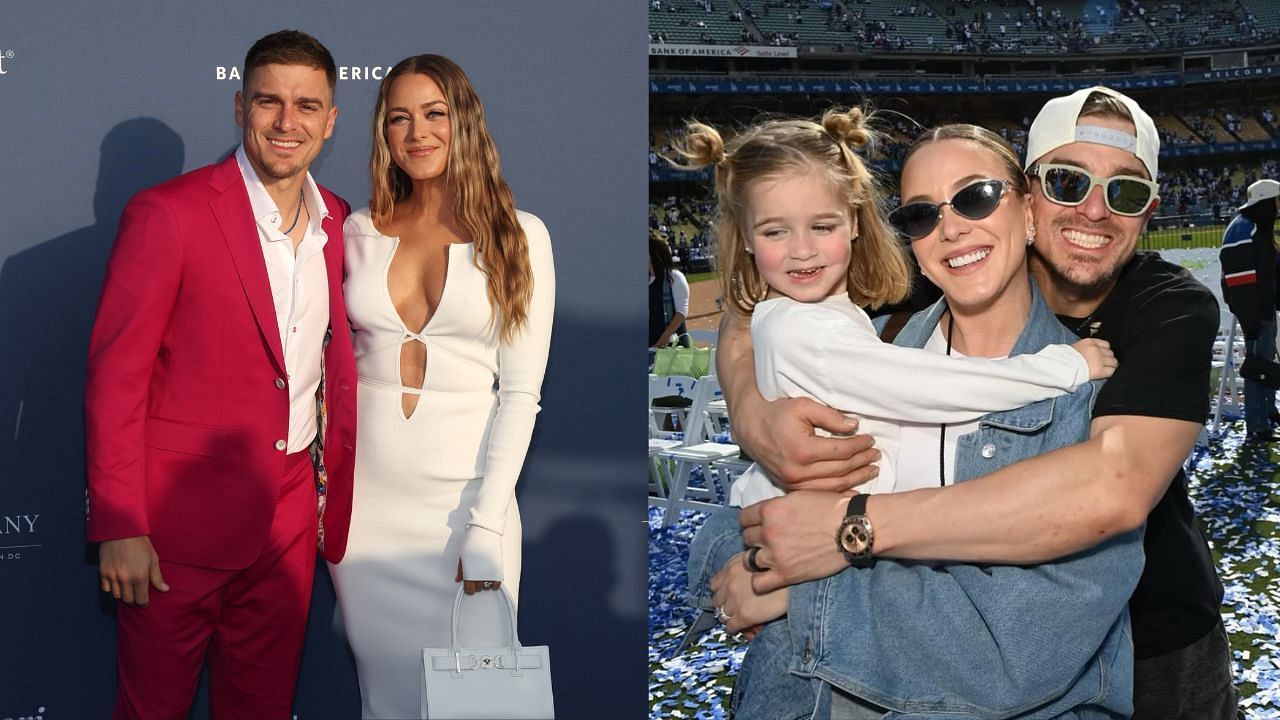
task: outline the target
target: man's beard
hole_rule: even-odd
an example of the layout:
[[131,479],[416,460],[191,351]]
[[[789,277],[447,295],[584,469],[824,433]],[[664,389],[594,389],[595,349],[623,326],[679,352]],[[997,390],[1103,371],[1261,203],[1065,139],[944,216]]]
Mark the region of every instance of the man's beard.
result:
[[[1123,263],[1085,279],[1073,277],[1050,261],[1033,245],[1031,249],[1038,259],[1039,263],[1053,283],[1056,289],[1077,301],[1098,300],[1106,296],[1114,286]],[[1087,263],[1077,263],[1076,268],[1087,266]]]
[[302,172],[306,166],[300,163],[294,162],[283,162],[275,163],[263,162],[263,168],[267,175],[274,179],[281,180],[287,179],[295,176]]

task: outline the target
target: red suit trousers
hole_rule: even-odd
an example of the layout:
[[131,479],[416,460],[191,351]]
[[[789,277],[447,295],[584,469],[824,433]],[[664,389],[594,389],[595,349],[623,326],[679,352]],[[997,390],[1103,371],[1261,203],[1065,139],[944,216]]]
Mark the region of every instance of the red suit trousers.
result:
[[195,695],[199,673],[207,656],[209,663],[212,719],[274,720],[290,718],[306,626],[316,560],[317,509],[314,468],[306,451],[289,455],[267,543],[254,563],[244,569],[228,570],[191,566],[160,560],[160,569],[170,591],[149,590],[149,608],[133,608],[120,604],[118,616],[118,693],[113,717],[117,720],[187,719]]

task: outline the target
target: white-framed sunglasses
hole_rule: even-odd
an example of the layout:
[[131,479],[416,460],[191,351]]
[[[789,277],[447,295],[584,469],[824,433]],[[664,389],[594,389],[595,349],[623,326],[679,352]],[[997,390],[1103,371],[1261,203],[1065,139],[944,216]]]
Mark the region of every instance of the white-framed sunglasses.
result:
[[1029,168],[1027,174],[1040,179],[1041,190],[1046,198],[1056,204],[1073,207],[1082,204],[1095,186],[1103,186],[1103,197],[1108,208],[1114,214],[1125,216],[1138,216],[1146,212],[1158,195],[1158,183],[1142,178],[1126,175],[1118,175],[1100,178],[1077,166],[1051,163],[1039,163]]

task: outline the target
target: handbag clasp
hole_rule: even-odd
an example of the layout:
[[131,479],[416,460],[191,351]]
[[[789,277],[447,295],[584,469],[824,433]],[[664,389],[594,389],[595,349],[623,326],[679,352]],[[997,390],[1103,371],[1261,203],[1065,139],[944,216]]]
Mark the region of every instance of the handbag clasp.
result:
[[[481,666],[481,659],[476,656],[472,655],[469,656],[471,662],[470,666],[464,668],[461,666],[460,653],[455,653],[455,671],[460,675],[464,670],[474,670]],[[487,663],[489,659],[487,657],[483,659]]]

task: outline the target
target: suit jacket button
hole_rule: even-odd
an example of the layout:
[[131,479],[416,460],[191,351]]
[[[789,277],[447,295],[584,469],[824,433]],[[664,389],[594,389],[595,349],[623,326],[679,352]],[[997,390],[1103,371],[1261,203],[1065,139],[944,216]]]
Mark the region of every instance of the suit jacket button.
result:
[[983,458],[990,459],[994,457],[996,453],[996,448],[994,444],[989,443],[984,445],[983,445],[980,452]]
[[286,384],[284,379],[277,377],[274,382],[277,389],[283,390],[285,388]]
[[276,450],[283,451],[287,448],[287,444],[285,440],[277,440],[274,446]]

